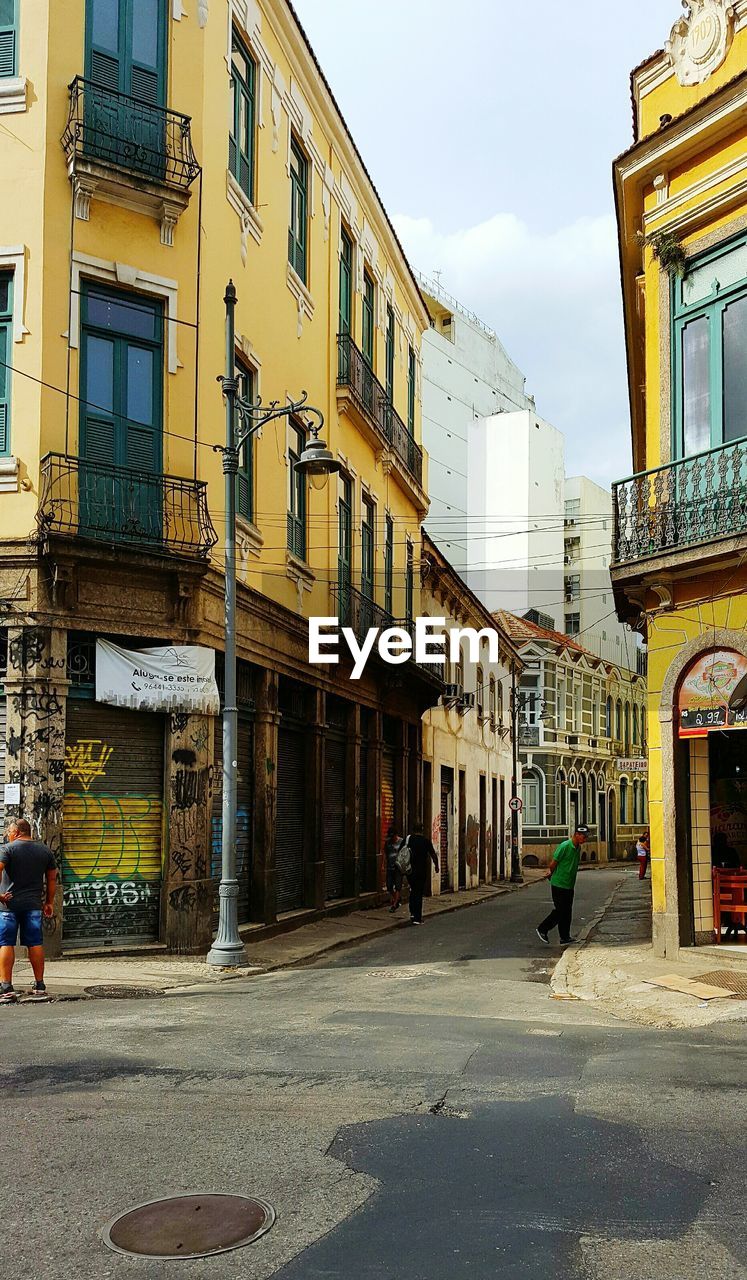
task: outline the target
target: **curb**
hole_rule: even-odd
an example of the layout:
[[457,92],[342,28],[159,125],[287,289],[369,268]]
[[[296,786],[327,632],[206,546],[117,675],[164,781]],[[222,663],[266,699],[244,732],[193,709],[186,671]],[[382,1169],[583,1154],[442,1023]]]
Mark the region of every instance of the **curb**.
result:
[[552,975],[550,983],[551,993],[551,998],[567,999],[571,998],[580,999],[569,989],[569,976],[568,972],[572,959],[576,957],[588,943],[592,933],[603,919],[625,882],[621,878],[608,897],[592,918],[580,931],[577,945],[566,950],[559,960]]

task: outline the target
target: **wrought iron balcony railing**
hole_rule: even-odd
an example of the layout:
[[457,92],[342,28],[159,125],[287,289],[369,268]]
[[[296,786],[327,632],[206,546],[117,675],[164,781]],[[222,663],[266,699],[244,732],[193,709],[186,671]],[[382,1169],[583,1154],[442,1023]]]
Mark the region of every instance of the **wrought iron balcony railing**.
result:
[[113,544],[132,545],[162,553],[206,559],[218,539],[209,515],[205,482],[162,475],[56,454],[47,454],[41,462],[41,497],[36,519],[40,538],[44,542],[50,537],[88,538]]
[[671,551],[747,532],[747,440],[741,440],[672,462],[613,484],[614,535],[613,565],[656,556]]
[[121,169],[128,170],[140,176],[185,191],[198,175],[200,167],[193,152],[190,117],[167,109],[151,105],[136,98],[104,87],[77,76],[69,86],[70,98],[69,117],[61,140],[70,166],[77,157]]
[[376,377],[367,359],[348,334],[338,334],[338,386],[349,388],[358,407],[368,418],[418,485],[422,487],[423,456],[422,451],[397,413],[388,397],[385,389]]
[[[332,594],[336,602],[337,614],[340,626],[350,627],[359,643],[363,640],[367,632],[372,628],[382,630],[394,627],[402,629],[412,638],[414,652],[415,634],[414,619],[397,619],[390,613],[355,587],[342,581],[332,585]],[[410,660],[418,671],[426,673],[430,679],[440,685],[444,684],[444,664],[430,663],[418,663],[413,656]]]

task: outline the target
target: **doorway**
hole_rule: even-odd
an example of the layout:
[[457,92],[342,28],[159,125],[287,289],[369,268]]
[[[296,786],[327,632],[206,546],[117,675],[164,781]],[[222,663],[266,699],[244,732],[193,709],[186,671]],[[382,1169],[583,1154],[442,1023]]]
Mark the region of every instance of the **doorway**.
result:
[[454,778],[452,769],[442,765],[441,772],[440,795],[439,847],[440,893],[448,892],[451,886],[450,861],[450,854],[453,818],[453,798]]
[[485,883],[487,879],[487,801],[486,778],[482,773],[479,778],[479,842],[478,883]]
[[465,770],[459,770],[458,820],[458,879],[457,883],[459,890],[467,887],[466,834],[466,774]]

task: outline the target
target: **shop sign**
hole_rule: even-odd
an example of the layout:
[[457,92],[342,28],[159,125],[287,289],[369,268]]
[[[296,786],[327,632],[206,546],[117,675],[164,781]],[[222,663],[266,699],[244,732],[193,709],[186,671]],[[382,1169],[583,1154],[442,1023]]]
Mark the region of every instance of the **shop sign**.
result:
[[103,640],[97,640],[96,655],[96,701],[134,710],[217,714],[221,708],[215,674],[215,650],[197,646],[172,646],[130,651]]
[[617,768],[619,773],[648,773],[648,763],[646,758],[636,758],[626,759],[622,758],[617,761]]
[[717,650],[701,656],[691,665],[682,682],[679,697],[679,737],[705,736],[709,731],[731,729],[747,729],[747,657],[732,650]]

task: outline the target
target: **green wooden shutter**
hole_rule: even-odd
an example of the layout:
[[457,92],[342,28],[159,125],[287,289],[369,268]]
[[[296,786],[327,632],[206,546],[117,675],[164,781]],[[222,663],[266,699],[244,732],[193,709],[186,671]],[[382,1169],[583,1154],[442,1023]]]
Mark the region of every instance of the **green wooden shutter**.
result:
[[10,78],[17,76],[18,10],[17,0],[0,0],[0,78]]
[[12,362],[12,291],[13,283],[11,274],[2,274],[0,278],[0,456],[7,456],[10,452],[10,394],[11,372],[9,367]]

